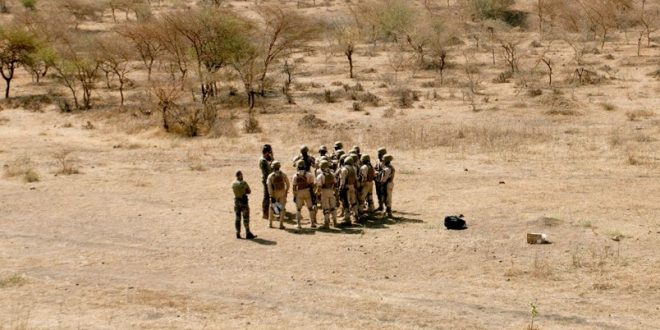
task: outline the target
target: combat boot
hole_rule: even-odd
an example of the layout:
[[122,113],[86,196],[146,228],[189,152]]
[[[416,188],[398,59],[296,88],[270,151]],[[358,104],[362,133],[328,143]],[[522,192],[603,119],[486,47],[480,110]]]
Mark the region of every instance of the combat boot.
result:
[[378,208],[374,211],[378,212],[382,212],[383,210],[383,203],[380,203],[379,201],[379,205]]
[[246,239],[250,240],[256,238],[257,236],[252,234],[249,230],[246,234]]
[[387,207],[386,212],[387,217],[391,218],[393,217],[392,214],[392,209],[389,207]]
[[238,239],[242,239],[241,234],[240,236],[240,232],[237,232],[236,235],[237,240]]

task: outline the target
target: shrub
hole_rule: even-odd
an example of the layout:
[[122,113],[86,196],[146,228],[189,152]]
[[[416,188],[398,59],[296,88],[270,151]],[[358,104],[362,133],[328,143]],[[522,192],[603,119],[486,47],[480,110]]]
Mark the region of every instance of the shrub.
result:
[[65,150],[56,154],[55,157],[61,168],[55,174],[61,175],[65,175],[80,174],[79,170],[75,166],[73,159],[69,157],[72,151],[69,150]]
[[298,126],[302,128],[312,129],[321,128],[327,127],[328,123],[328,122],[315,116],[314,114],[308,114],[301,118],[298,123]]
[[507,70],[508,71],[501,72],[497,77],[493,79],[493,83],[508,83],[511,78],[513,77],[513,73],[512,72]]
[[415,101],[419,101],[419,92],[408,89],[400,89],[396,91],[396,92],[399,103],[400,108],[408,108],[412,107]]
[[541,89],[530,89],[527,91],[527,95],[531,97],[534,97],[541,96],[543,93]]
[[26,182],[31,183],[40,181],[40,177],[37,171],[33,169],[28,169],[26,173],[25,173],[23,177]]
[[364,106],[363,106],[362,102],[356,101],[358,102],[353,102],[352,107],[353,111],[362,111],[364,110]]
[[396,113],[394,109],[392,108],[388,108],[386,109],[385,109],[382,115],[383,118],[392,118],[394,117]]
[[20,0],[21,4],[23,5],[25,9],[30,10],[35,10],[36,8],[36,4],[37,0]]
[[600,104],[603,109],[607,111],[613,111],[617,109],[617,107],[613,104],[605,102],[604,102]]
[[254,114],[250,114],[247,119],[246,118],[243,125],[244,131],[244,132],[249,134],[258,133],[262,131],[259,122]]

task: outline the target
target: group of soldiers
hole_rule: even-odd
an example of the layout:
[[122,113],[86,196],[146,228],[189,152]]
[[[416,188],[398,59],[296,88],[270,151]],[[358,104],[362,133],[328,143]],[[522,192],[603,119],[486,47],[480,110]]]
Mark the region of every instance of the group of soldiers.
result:
[[[392,195],[395,170],[392,164],[393,157],[387,153],[385,147],[377,150],[378,161],[372,166],[370,155],[361,154],[359,146],[353,146],[349,152],[344,151],[342,142],[334,142],[334,152],[330,155],[326,146],[320,146],[318,159],[309,154],[309,147],[302,145],[299,154],[293,160],[293,165],[296,170],[290,180],[283,171],[281,163],[275,159],[272,146],[267,144],[262,147],[262,156],[259,162],[264,193],[262,205],[263,218],[269,220],[269,227],[273,229],[273,222],[277,216],[280,229],[284,229],[285,208],[289,190],[293,192],[293,199],[296,206],[297,228],[302,228],[302,207],[308,208],[312,229],[317,227],[317,211],[320,205],[325,220],[320,228],[329,228],[331,219],[333,226],[337,227],[337,210],[341,209],[339,217],[343,217],[342,226],[350,225],[364,221],[365,215],[385,211],[385,216],[392,217]],[[246,238],[251,239],[255,237],[249,230],[249,210],[247,198],[250,189],[239,170],[234,185],[237,238],[240,238],[240,224],[241,216],[246,229]],[[373,192],[375,187],[379,207],[374,208]]]

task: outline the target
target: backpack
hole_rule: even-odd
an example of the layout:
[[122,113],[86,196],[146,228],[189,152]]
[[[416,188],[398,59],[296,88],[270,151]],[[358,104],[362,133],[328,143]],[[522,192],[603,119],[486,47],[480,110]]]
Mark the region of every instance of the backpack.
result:
[[445,227],[449,230],[460,230],[467,229],[466,221],[462,219],[463,215],[458,215],[460,216],[449,216],[445,217],[444,222]]

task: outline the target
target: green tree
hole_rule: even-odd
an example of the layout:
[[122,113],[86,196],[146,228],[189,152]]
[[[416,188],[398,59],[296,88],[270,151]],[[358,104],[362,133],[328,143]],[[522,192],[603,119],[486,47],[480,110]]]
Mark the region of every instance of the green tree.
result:
[[20,65],[29,64],[32,55],[37,49],[37,42],[35,36],[23,28],[16,26],[9,26],[4,28],[0,28],[0,72],[6,83],[5,98],[9,98],[11,82],[14,77],[15,71]]

